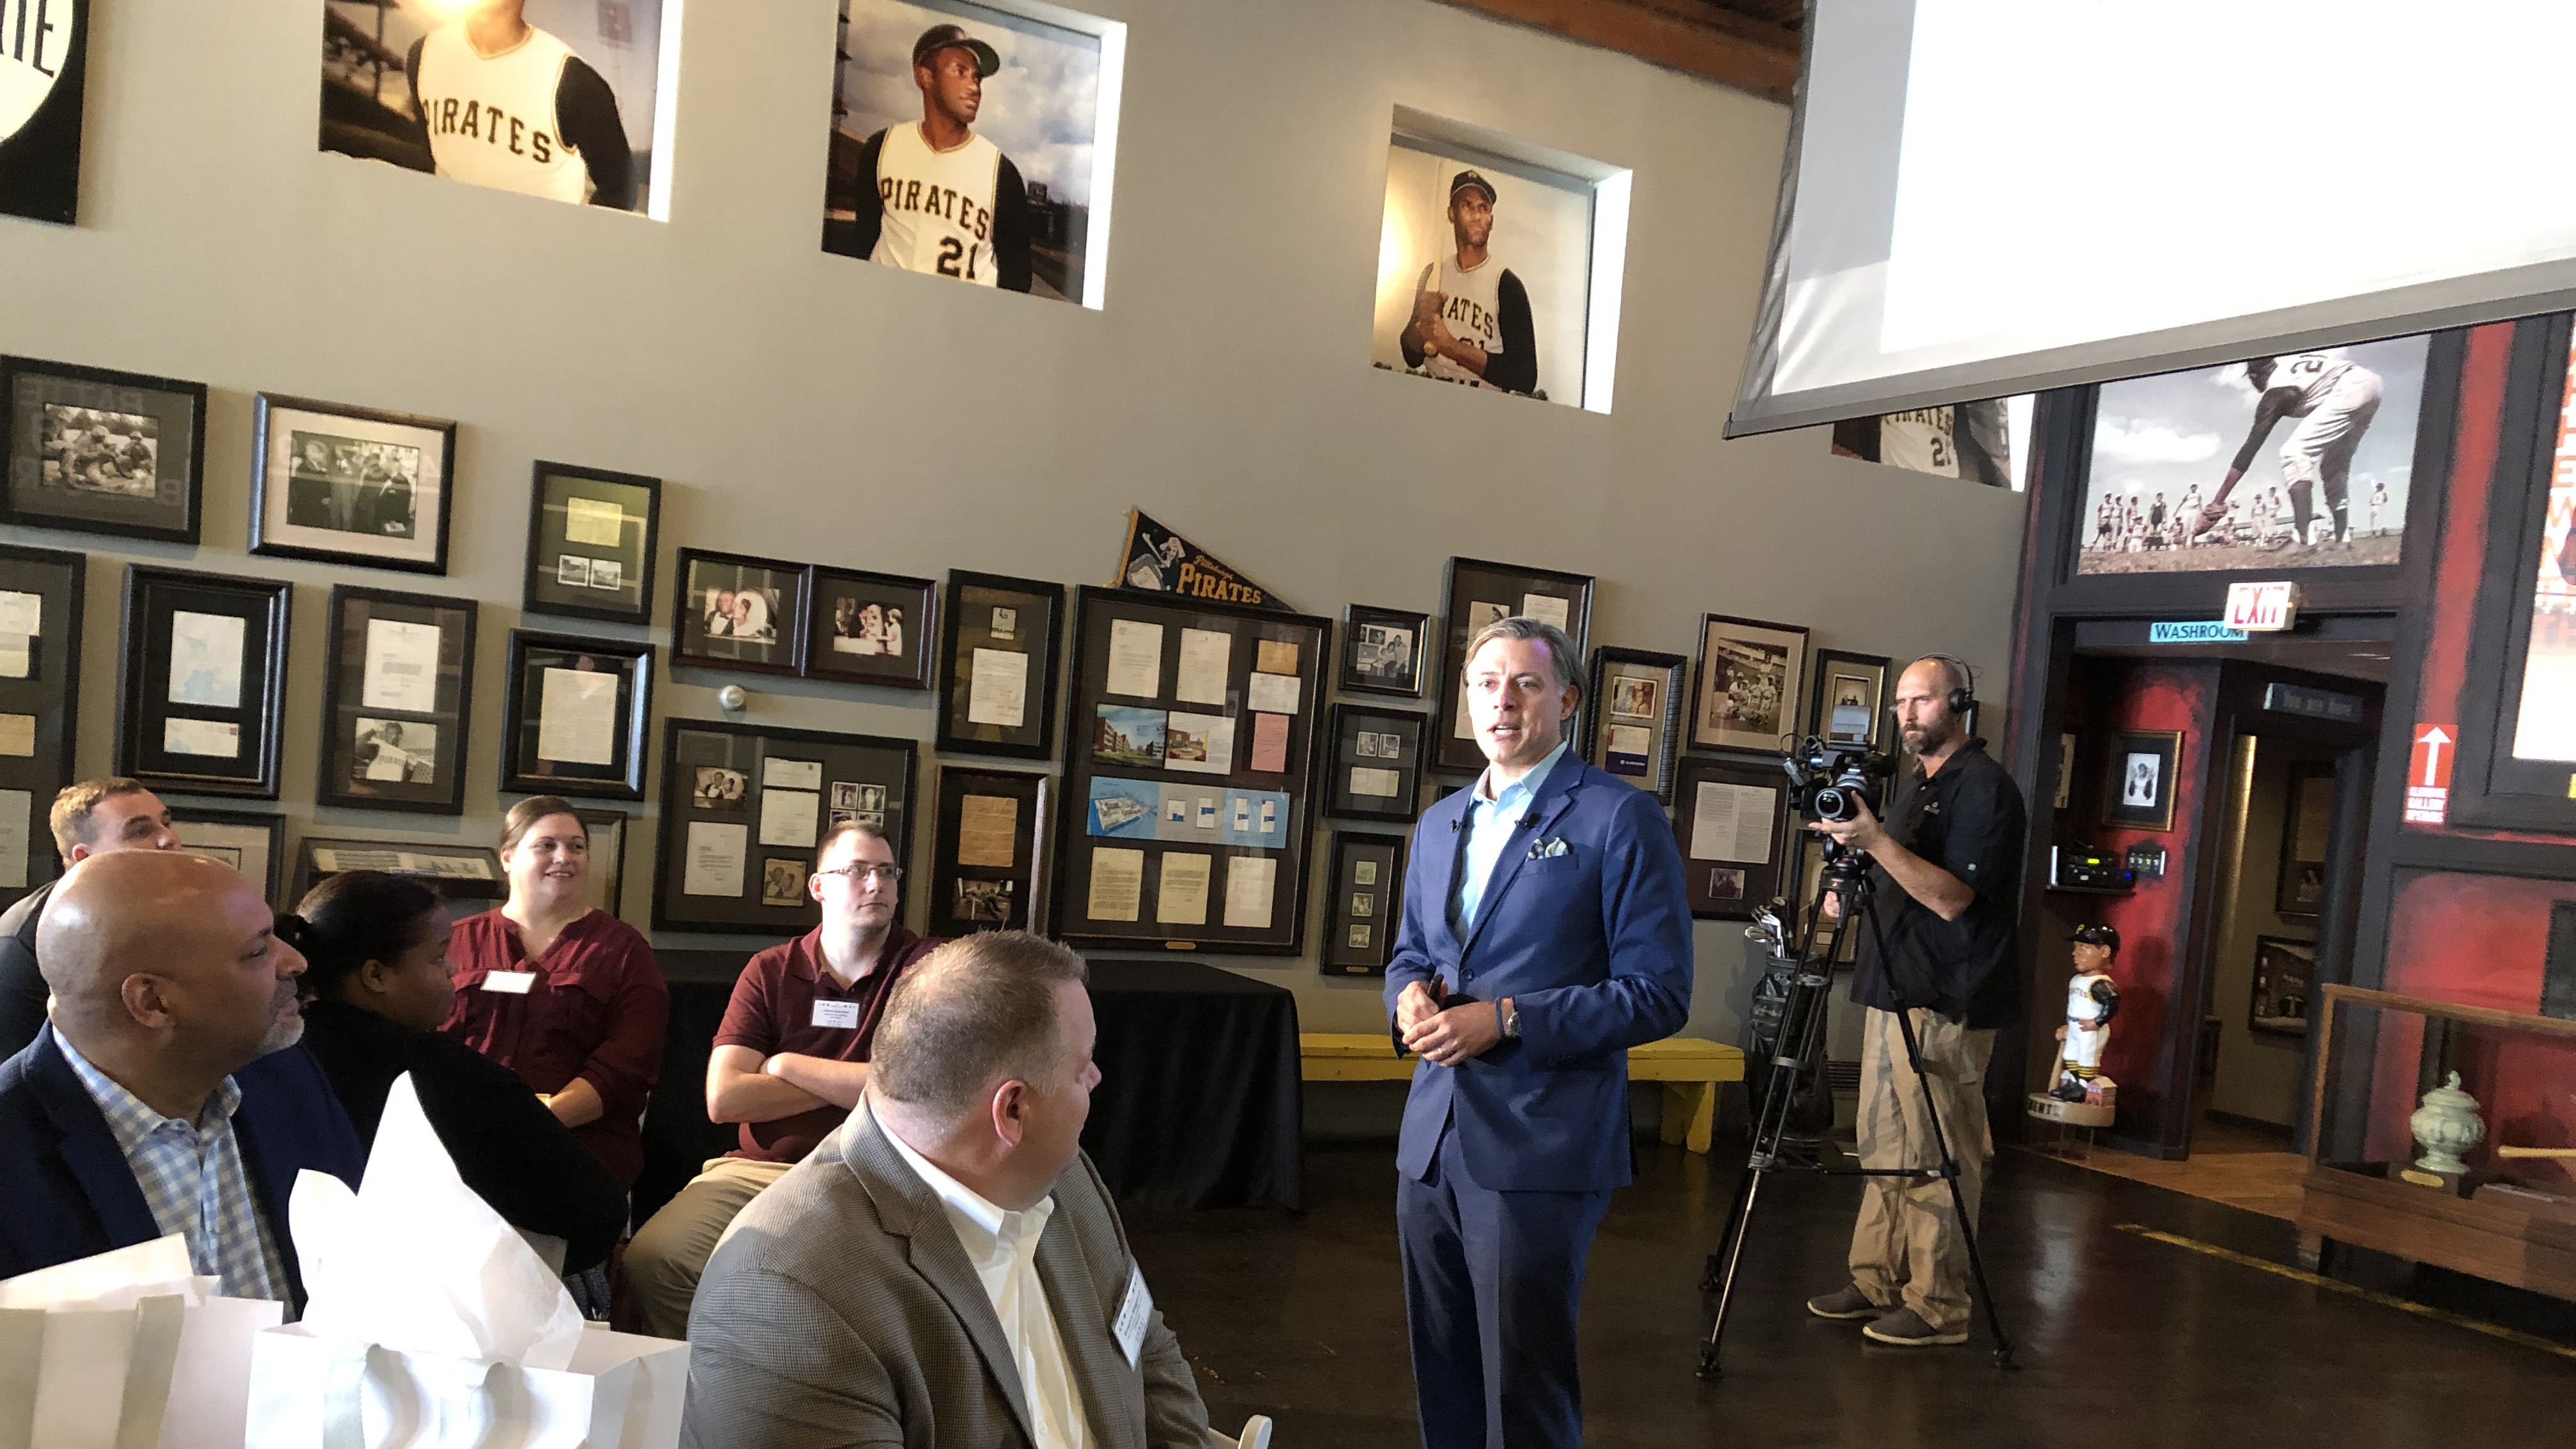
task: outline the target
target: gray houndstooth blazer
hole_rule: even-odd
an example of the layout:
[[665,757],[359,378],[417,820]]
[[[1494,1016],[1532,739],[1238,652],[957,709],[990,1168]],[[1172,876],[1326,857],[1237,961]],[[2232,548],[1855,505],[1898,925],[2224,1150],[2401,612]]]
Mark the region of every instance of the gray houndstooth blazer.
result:
[[[999,1320],[935,1193],[902,1160],[870,1112],[861,1110],[810,1156],[753,1200],[708,1263],[691,1312],[689,1386],[681,1440],[686,1449],[1024,1449],[1033,1442],[1027,1405]],[[1058,1181],[1052,1195],[1057,1205],[1037,1248],[1036,1265],[1098,1449],[1202,1449],[1227,1442],[1211,1434],[1191,1370],[1158,1309],[1150,1320],[1136,1367],[1127,1366],[1110,1326],[1135,1266],[1117,1214],[1086,1155]]]

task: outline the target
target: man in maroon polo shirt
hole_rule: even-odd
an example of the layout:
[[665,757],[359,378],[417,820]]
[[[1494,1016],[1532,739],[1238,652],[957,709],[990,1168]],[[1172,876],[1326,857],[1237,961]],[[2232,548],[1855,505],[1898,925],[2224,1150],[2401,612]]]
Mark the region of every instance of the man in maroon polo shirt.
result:
[[894,979],[936,945],[896,922],[901,869],[881,828],[849,820],[827,831],[808,891],[822,906],[822,924],[804,937],[754,955],[740,976],[714,1043],[705,1087],[711,1121],[739,1123],[739,1147],[714,1161],[636,1233],[623,1266],[649,1334],[682,1339],[701,1272],[729,1223],[751,1200],[840,1127],[865,1087],[872,1041]]

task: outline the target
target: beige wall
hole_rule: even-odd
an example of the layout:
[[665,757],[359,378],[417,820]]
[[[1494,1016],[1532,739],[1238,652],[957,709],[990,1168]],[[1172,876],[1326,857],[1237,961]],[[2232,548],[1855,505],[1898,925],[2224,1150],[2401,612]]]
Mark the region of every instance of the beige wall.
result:
[[[1459,553],[1597,573],[1596,642],[1688,652],[1704,609],[1808,623],[1818,644],[1889,653],[1946,648],[2004,678],[2022,497],[1831,458],[1820,432],[1725,444],[1719,437],[1754,307],[1788,115],[1779,106],[1423,0],[1096,0],[1131,27],[1105,312],[1092,312],[876,269],[817,250],[835,20],[833,0],[696,0],[686,17],[668,224],[486,192],[315,152],[317,4],[97,5],[81,227],[0,222],[0,350],[202,380],[214,387],[202,548],[6,528],[9,541],[91,552],[79,769],[109,768],[120,566],[131,558],[296,580],[283,809],[300,833],[490,839],[505,636],[517,619],[530,461],[543,457],[665,477],[664,570],[680,544],[933,575],[952,567],[1104,582],[1131,504],[1161,517],[1309,612],[1336,615],[1347,601],[1436,610],[1444,558]],[[1366,361],[1391,108],[1400,103],[1636,170],[1614,415],[1530,405],[1370,370]],[[484,600],[466,816],[453,822],[312,806],[326,594],[334,577]],[[250,397],[262,389],[461,419],[451,576],[444,580],[245,557]],[[742,676],[756,723],[931,735],[925,698]],[[1320,981],[1311,960],[1225,963],[1296,989],[1307,1029],[1368,1030],[1380,1017],[1369,985]],[[1741,932],[1703,924],[1694,1032],[1733,1037],[1743,999]],[[694,673],[656,691],[656,712],[712,719],[722,676]],[[650,806],[628,879],[650,881]]]

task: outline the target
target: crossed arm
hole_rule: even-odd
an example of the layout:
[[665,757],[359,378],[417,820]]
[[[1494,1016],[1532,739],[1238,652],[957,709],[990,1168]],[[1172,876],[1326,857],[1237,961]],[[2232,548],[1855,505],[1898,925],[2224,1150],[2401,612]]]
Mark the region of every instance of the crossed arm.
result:
[[796,1053],[764,1054],[746,1045],[717,1046],[710,1058],[706,1088],[709,1118],[716,1123],[756,1123],[780,1120],[829,1105],[854,1110],[866,1084],[868,1064],[835,1061]]

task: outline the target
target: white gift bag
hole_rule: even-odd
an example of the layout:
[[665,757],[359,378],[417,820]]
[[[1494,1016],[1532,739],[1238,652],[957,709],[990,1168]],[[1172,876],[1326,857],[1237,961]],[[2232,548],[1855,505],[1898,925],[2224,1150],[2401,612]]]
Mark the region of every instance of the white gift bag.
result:
[[252,1362],[249,1449],[427,1449],[431,1446],[483,1449],[671,1449],[678,1441],[687,1377],[686,1343],[604,1331],[584,1333],[563,1369],[543,1369],[325,1340],[301,1324],[258,1334]]
[[242,1443],[252,1340],[283,1317],[279,1302],[213,1297],[214,1279],[193,1276],[185,1243],[176,1235],[0,1281],[0,1449],[229,1449]]

